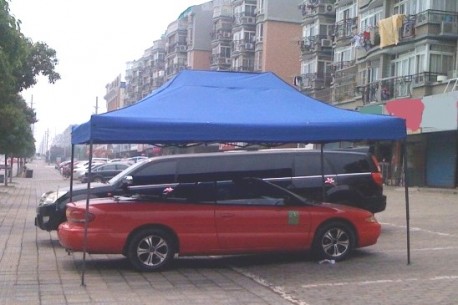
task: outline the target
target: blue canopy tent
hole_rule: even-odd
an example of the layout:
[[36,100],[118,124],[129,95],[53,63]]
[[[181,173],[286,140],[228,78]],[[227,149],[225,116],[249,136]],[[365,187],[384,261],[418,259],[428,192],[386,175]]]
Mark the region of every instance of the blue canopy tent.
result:
[[[364,114],[356,111],[341,109],[304,95],[271,72],[257,73],[247,73],[212,71],[184,70],[148,96],[128,107],[98,115],[92,115],[89,121],[76,127],[72,133],[72,145],[83,144],[90,144],[90,155],[92,155],[92,144],[126,143],[141,144],[172,144],[241,142],[259,144],[304,143],[325,143],[341,141],[384,140],[404,140],[406,136],[406,125],[404,119],[383,115]],[[408,221],[408,198],[406,189],[407,223]]]
[[259,73],[245,73],[185,70],[148,96],[137,103],[121,109],[98,115],[93,115],[89,121],[76,127],[72,134],[72,144],[107,143],[165,144],[223,142],[272,143],[295,143],[299,142],[318,143],[341,141],[372,140],[397,140],[406,138],[405,120],[399,118],[382,115],[371,115],[334,107],[304,95],[271,72]]

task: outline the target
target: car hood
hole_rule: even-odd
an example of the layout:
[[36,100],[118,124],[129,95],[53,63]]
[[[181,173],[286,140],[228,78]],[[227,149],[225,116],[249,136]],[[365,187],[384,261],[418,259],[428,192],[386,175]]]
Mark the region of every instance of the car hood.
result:
[[[73,190],[80,190],[87,189],[87,184],[74,184],[73,186]],[[91,189],[96,188],[100,188],[105,186],[106,187],[110,185],[103,183],[96,182],[98,183],[91,183]],[[70,189],[70,186],[68,186],[66,187],[60,188],[60,190],[67,191],[71,190]]]

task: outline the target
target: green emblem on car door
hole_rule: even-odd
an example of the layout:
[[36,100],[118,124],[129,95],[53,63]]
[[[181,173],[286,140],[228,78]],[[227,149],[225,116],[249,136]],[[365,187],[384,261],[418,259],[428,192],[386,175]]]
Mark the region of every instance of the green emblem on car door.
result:
[[299,223],[299,212],[297,211],[288,211],[288,224],[291,225],[298,225]]

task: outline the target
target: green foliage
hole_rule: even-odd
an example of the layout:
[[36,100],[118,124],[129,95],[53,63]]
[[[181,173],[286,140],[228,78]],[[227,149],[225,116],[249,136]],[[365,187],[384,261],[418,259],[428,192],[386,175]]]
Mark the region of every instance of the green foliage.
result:
[[40,74],[46,76],[51,84],[60,79],[60,75],[55,70],[58,63],[56,56],[56,51],[43,42],[33,42],[22,34],[20,30],[20,21],[10,15],[9,0],[0,0],[0,153],[14,154],[16,156],[28,156],[33,154],[35,150],[31,124],[36,123],[36,116],[33,110],[29,108],[23,99],[19,96],[20,92],[35,85]]
[[3,132],[3,134],[0,138],[0,153],[3,154],[12,155],[20,157],[27,157],[33,155],[35,150],[33,137],[30,123],[26,113],[22,110],[21,103],[7,103],[0,107],[0,128]]

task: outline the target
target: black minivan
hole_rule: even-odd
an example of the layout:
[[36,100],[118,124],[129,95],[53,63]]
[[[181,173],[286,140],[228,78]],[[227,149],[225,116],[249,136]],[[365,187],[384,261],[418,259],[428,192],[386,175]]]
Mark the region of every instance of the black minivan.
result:
[[[197,181],[208,181],[249,177],[262,178],[284,187],[303,196],[311,199],[355,206],[375,213],[385,210],[387,197],[383,195],[383,179],[376,159],[368,152],[344,150],[325,151],[322,160],[320,151],[300,149],[271,149],[259,151],[240,151],[173,155],[156,157],[137,163],[115,176],[105,184],[99,183],[91,183],[90,198],[107,197],[119,195],[127,196],[138,194],[146,194],[158,184],[168,184]],[[50,191],[43,194],[38,205],[35,221],[36,226],[47,231],[56,230],[59,224],[65,221],[65,209],[70,197],[69,188],[54,191]],[[86,183],[73,186],[72,201],[87,199],[88,190]]]

